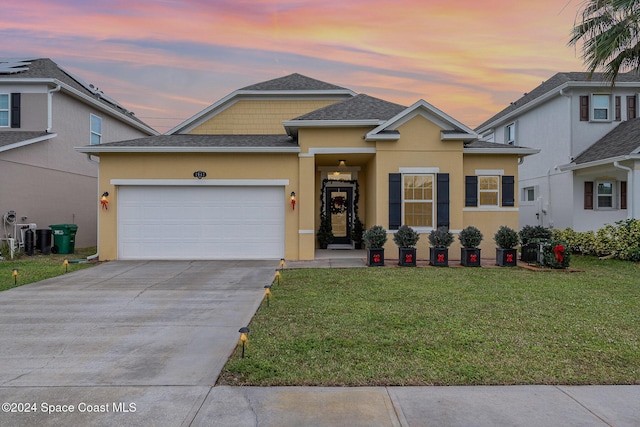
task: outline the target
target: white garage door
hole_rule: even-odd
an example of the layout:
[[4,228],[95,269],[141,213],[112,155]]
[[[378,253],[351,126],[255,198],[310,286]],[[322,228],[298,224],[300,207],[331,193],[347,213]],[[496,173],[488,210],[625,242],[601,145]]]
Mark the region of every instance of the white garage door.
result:
[[123,259],[277,259],[284,257],[284,210],[285,204],[283,187],[203,186],[121,186],[118,192],[118,258]]

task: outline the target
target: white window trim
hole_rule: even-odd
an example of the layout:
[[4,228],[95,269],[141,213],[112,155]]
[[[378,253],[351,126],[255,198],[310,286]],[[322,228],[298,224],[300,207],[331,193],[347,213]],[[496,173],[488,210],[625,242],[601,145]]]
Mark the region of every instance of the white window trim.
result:
[[[594,201],[593,206],[594,210],[607,211],[619,210],[618,203],[617,199],[618,199],[617,195],[619,190],[619,185],[617,180],[600,179],[594,182],[594,190],[593,195]],[[608,206],[602,207],[599,206],[599,196],[598,189],[599,185],[604,183],[611,183],[612,185],[611,203],[611,207]],[[605,196],[610,196],[608,195],[602,195]]]
[[[477,197],[478,207],[484,209],[498,208],[500,207],[501,195],[500,193],[501,189],[501,179],[500,175],[492,175],[487,174],[483,175],[478,175],[478,193]],[[480,179],[482,177],[496,177],[498,180],[498,186],[497,190],[481,190]],[[491,204],[487,205],[481,203],[481,194],[484,193],[496,193],[497,197],[496,198],[496,204]]]
[[496,175],[500,177],[506,174],[504,170],[492,169],[491,170],[487,169],[476,169],[475,171],[475,175],[478,176],[496,176]]
[[[538,196],[539,191],[539,187],[535,185],[531,186],[529,186],[521,188],[521,195],[520,204],[523,205],[532,205],[535,203]],[[526,198],[527,190],[530,190],[528,189],[533,189],[533,199],[531,200],[527,200]]]
[[[512,145],[516,145],[516,141],[517,137],[516,135],[517,129],[516,122],[508,123],[505,127],[505,144]],[[511,127],[513,130],[513,137],[509,138],[510,133],[509,130]]]
[[[102,128],[102,119],[101,117],[94,114],[90,113],[90,139],[89,144],[91,145],[100,145],[102,142],[102,135],[103,137]],[[99,133],[93,130],[92,123],[94,117],[100,120],[100,122],[101,132]],[[94,144],[92,141],[93,137],[91,136],[96,135],[98,136],[100,141],[98,144]]]
[[[604,123],[613,121],[612,114],[612,95],[605,93],[592,93],[590,97],[590,109],[589,113],[591,122],[604,122]],[[607,117],[606,119],[595,119],[595,103],[594,96],[605,96],[608,98]]]
[[[437,201],[436,193],[437,173],[439,173],[439,168],[398,168],[402,175],[402,206],[401,213],[402,223],[405,224],[405,202],[406,204],[404,189],[404,182],[405,176],[431,176],[432,180],[432,199],[430,199],[432,206],[431,219],[432,217],[432,226],[411,226],[415,231],[424,233],[435,229],[436,217],[436,199]],[[430,201],[427,199],[422,199],[418,200],[414,200],[413,202],[421,202]],[[420,172],[412,172],[417,170],[422,171]],[[429,172],[422,172],[427,170]],[[412,201],[407,202],[411,203]]]
[[11,98],[10,94],[6,93],[0,93],[0,96],[4,96],[3,95],[7,96],[7,108],[6,110],[4,109],[0,110],[0,111],[4,112],[6,111],[7,113],[7,125],[0,125],[0,128],[9,128],[11,125]]

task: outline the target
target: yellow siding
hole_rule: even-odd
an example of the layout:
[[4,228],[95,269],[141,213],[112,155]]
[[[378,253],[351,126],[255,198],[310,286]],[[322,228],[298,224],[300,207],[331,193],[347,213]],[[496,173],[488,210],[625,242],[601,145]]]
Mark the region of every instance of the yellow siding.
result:
[[240,100],[192,130],[190,134],[284,134],[283,121],[289,120],[336,102],[335,100]]
[[[101,157],[100,192],[108,191],[110,195],[109,211],[101,211],[99,230],[100,235],[99,250],[101,260],[112,260],[117,258],[117,187],[111,184],[111,179],[173,179],[196,180],[193,176],[194,171],[201,170],[207,173],[206,179],[250,179],[289,180],[289,185],[284,188],[286,197],[292,191],[299,192],[298,171],[298,154],[210,153],[149,153],[107,154],[103,153]],[[298,206],[294,212],[286,205],[285,210],[285,258],[298,259]]]

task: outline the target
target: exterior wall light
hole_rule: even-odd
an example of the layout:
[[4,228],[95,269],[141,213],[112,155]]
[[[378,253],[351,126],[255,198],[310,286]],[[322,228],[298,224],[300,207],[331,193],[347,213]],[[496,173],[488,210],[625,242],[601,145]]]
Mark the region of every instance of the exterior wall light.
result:
[[292,210],[295,210],[296,200],[296,193],[292,191],[290,194],[291,200],[291,204]]
[[103,209],[108,210],[108,205],[109,201],[108,199],[109,193],[105,191],[101,196],[100,201],[101,205]]

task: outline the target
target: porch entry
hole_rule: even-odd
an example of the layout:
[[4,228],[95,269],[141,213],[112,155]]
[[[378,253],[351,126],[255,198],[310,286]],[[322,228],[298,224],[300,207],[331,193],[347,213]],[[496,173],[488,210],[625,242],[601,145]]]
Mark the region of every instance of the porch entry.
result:
[[330,219],[333,236],[333,238],[328,245],[339,245],[343,248],[347,245],[352,248],[352,229],[354,222],[355,202],[354,198],[355,184],[342,181],[326,181],[324,187],[323,201],[324,209],[323,214]]

